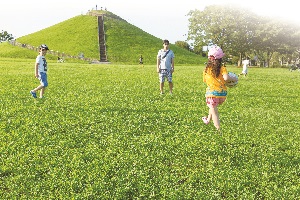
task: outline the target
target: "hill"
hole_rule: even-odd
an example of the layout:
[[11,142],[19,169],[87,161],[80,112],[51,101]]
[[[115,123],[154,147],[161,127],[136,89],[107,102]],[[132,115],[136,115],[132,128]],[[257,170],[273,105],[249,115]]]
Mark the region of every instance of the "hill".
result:
[[[90,58],[99,59],[99,54],[97,17],[92,15],[79,15],[52,26],[31,34],[17,38],[17,41],[24,44],[29,44],[33,46],[37,46],[43,43],[47,44],[52,50],[66,53],[67,54],[77,56],[83,52],[85,57]],[[97,11],[97,14],[104,14],[104,23],[106,43],[107,53],[108,60],[113,63],[133,64],[138,63],[138,58],[143,55],[145,64],[156,64],[156,55],[159,49],[162,48],[162,40],[166,38],[158,38],[129,23],[120,17],[108,11]],[[200,56],[179,47],[171,43],[170,48],[175,52],[175,63],[178,64],[193,65],[203,63],[206,59]]]
[[20,48],[16,46],[11,45],[7,42],[3,42],[5,43],[0,43],[0,57],[7,58],[15,58],[30,59],[35,58],[37,56],[37,52],[28,50],[29,49],[21,48]]
[[67,54],[76,56],[83,52],[85,55],[85,57],[98,58],[98,53],[97,24],[97,18],[85,15],[80,15],[67,20],[34,33],[18,38],[17,37],[17,41],[24,44],[29,44],[33,46],[38,46],[44,43],[48,45],[50,49],[56,51],[63,52]]

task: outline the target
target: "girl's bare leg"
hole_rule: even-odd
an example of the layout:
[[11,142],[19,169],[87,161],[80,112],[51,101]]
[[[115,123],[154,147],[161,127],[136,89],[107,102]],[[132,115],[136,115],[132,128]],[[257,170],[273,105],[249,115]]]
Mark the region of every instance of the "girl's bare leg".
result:
[[209,114],[208,118],[209,120],[212,119],[214,123],[214,127],[215,126],[217,130],[220,130],[220,122],[218,110],[217,106],[214,107],[209,109]]

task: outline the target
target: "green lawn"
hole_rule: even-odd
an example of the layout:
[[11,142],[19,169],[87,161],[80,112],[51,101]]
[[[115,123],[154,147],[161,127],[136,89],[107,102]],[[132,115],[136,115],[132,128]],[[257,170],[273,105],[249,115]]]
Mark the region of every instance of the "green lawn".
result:
[[[0,199],[297,199],[300,195],[300,105],[300,72],[290,72],[286,69],[249,68],[249,78],[240,77],[238,86],[229,90],[227,101],[219,109],[223,134],[216,134],[213,124],[204,125],[201,119],[208,111],[204,96],[206,86],[202,82],[202,71],[204,66],[177,66],[174,75],[174,94],[159,95],[159,85],[155,65],[98,65],[49,62],[48,87],[45,94],[46,99],[33,99],[28,92],[39,84],[34,77],[34,60],[18,60],[0,58],[0,114]],[[228,66],[228,70],[239,73],[242,69]]]

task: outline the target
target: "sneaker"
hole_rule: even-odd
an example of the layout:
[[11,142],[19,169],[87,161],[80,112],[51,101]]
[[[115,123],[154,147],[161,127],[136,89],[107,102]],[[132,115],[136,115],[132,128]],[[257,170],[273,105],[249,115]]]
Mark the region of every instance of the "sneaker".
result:
[[207,125],[209,122],[207,119],[207,117],[202,117],[202,121]]
[[32,91],[30,91],[30,94],[35,98],[37,98],[36,92]]

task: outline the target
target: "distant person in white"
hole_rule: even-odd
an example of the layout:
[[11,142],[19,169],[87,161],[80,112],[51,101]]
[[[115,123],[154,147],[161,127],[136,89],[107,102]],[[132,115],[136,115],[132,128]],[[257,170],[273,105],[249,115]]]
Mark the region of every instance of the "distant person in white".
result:
[[246,77],[248,73],[248,67],[250,63],[249,59],[248,58],[242,61],[243,67],[242,72],[238,75],[244,75],[244,77]]
[[172,74],[174,71],[174,53],[173,51],[169,49],[169,41],[167,40],[163,40],[163,49],[162,49],[158,51],[157,60],[157,73],[159,73],[160,89],[160,94],[164,94],[164,85],[165,79],[166,77],[169,83],[170,94],[174,93],[173,92],[173,89]]

